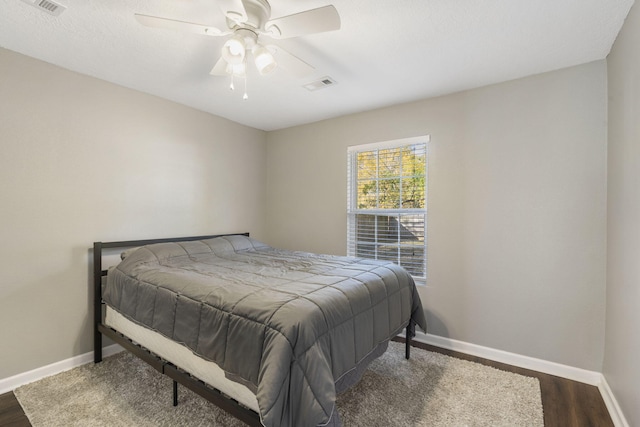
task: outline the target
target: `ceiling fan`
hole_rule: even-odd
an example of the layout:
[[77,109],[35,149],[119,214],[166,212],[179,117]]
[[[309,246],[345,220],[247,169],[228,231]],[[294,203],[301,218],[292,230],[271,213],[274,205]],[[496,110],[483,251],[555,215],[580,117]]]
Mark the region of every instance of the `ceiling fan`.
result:
[[209,73],[216,76],[231,76],[246,77],[247,66],[250,62],[248,57],[253,56],[253,63],[261,75],[272,72],[278,65],[296,77],[303,77],[314,71],[313,67],[301,59],[274,44],[264,44],[258,39],[264,36],[274,39],[285,39],[340,29],[341,22],[337,11],[333,5],[321,7],[273,19],[271,17],[271,7],[267,0],[216,0],[226,17],[227,29],[221,29],[211,26],[141,14],[134,14],[137,21],[145,26],[170,29],[217,37],[229,36],[222,49],[220,58]]

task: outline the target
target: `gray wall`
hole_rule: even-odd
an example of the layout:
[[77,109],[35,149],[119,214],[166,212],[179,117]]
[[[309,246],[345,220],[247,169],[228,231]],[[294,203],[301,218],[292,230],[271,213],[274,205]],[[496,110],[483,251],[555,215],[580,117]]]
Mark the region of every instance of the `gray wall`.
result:
[[266,133],[173,103],[71,72],[0,48],[0,326],[0,379],[87,352],[92,348],[88,285],[90,273],[90,248],[94,240],[102,241],[240,231],[248,231],[261,238],[264,228],[266,145]]
[[607,261],[607,306],[605,356],[603,372],[630,425],[640,426],[640,365],[637,358],[640,352],[640,117],[640,9],[636,4],[631,10],[608,58],[609,102],[608,176]]
[[429,333],[595,371],[601,371],[604,345],[606,230],[606,61],[598,62],[443,97],[348,116],[268,133],[267,237],[274,246],[343,255],[346,251],[346,168],[347,146],[430,134],[428,206],[428,285],[419,289],[428,313]]

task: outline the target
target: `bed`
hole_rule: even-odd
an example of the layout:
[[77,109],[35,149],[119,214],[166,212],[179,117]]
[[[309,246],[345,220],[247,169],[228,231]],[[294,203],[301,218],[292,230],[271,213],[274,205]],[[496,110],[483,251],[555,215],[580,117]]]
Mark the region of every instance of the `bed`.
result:
[[[413,279],[403,268],[389,262],[278,250],[254,239],[246,233],[163,239],[94,243],[94,361],[102,361],[102,335],[107,336],[174,380],[174,404],[177,404],[177,382],[184,385],[250,425],[271,427],[340,426],[340,420],[335,407],[336,395],[356,383],[370,362],[385,351],[389,340],[406,329],[407,359],[416,324],[426,331],[425,318]],[[133,248],[122,252],[123,261],[106,271],[102,269],[103,250],[114,248]]]

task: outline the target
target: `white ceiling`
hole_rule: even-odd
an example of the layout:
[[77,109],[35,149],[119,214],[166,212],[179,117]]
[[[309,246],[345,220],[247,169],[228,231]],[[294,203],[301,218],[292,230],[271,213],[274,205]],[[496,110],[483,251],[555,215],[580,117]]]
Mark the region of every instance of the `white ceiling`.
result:
[[[295,79],[280,68],[265,77],[251,71],[247,79],[249,99],[242,101],[242,90],[229,91],[229,78],[210,76],[209,72],[217,60],[225,39],[141,26],[134,18],[135,12],[227,28],[216,0],[55,0],[68,8],[59,16],[52,16],[20,0],[0,0],[0,46],[71,70],[174,101],[263,130],[273,130],[348,114],[459,91],[602,59],[607,56],[634,0],[271,0],[272,18],[330,4],[335,6],[341,16],[341,30],[277,41],[279,45],[315,67],[316,72],[307,78]],[[303,85],[325,76],[333,78],[338,84],[313,92],[304,89]]]

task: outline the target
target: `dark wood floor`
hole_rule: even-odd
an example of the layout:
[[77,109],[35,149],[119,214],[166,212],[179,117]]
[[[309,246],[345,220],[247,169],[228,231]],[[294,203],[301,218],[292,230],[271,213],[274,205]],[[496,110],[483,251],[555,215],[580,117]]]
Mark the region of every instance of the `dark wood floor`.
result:
[[29,427],[31,426],[20,405],[12,392],[11,392],[0,395],[0,426],[5,427],[5,426],[18,427]]
[[[419,343],[413,342],[416,347],[472,361],[506,371],[538,378],[540,382],[544,415],[544,421],[545,427],[614,427],[601,395],[596,387],[550,375],[508,365]],[[0,426],[23,427],[29,427],[30,424],[12,392],[0,395]]]

